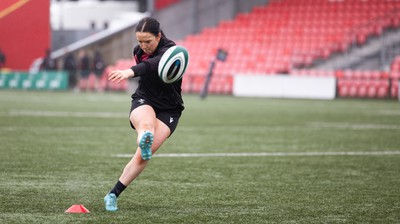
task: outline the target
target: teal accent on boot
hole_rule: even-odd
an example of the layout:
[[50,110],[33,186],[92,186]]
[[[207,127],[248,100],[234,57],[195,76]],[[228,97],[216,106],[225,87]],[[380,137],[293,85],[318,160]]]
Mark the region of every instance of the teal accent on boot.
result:
[[113,193],[109,193],[104,197],[105,209],[108,211],[116,211],[118,210],[117,205],[117,198],[115,194]]
[[154,137],[152,133],[151,132],[147,132],[145,131],[139,143],[139,146],[141,150],[141,156],[143,160],[149,160],[152,158],[152,154],[151,147],[153,143]]

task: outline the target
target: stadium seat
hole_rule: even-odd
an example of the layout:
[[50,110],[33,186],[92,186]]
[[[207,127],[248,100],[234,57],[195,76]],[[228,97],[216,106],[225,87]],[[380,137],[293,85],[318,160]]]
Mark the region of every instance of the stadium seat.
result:
[[186,76],[185,75],[182,79],[182,86],[181,86],[183,94],[184,93],[190,93],[190,78]]
[[378,88],[377,97],[380,98],[385,98],[389,96],[389,80],[380,80],[378,84]]
[[339,79],[338,82],[338,96],[341,97],[349,97],[349,81],[344,79]]
[[369,81],[361,80],[363,81],[358,81],[357,97],[363,98],[367,96],[368,90],[370,85]]
[[369,86],[368,84],[368,88],[367,97],[370,98],[375,98],[377,94],[378,84],[380,84],[376,81],[370,81]]
[[349,85],[349,91],[348,96],[351,97],[358,97],[358,90],[360,83],[360,81],[358,80],[349,80],[348,87]]

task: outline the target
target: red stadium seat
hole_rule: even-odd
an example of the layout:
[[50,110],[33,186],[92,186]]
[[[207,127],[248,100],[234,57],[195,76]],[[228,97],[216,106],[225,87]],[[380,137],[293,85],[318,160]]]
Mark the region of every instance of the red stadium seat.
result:
[[360,98],[366,97],[368,92],[369,86],[370,85],[369,81],[367,81],[361,80],[363,81],[358,81],[357,97],[362,97]]
[[190,77],[184,76],[182,79],[182,86],[181,86],[183,94],[184,93],[190,93]]
[[370,81],[370,83],[368,87],[367,97],[370,98],[375,98],[377,94],[378,84],[379,84],[378,81]]
[[377,97],[380,98],[384,98],[388,97],[389,93],[389,81],[387,80],[382,80],[378,81],[378,86]]
[[349,94],[347,94],[351,97],[357,97],[358,95],[358,90],[360,82],[359,80],[349,80]]
[[350,96],[349,92],[350,88],[350,82],[347,80],[343,79],[339,79],[338,82],[338,93],[339,97],[348,97]]

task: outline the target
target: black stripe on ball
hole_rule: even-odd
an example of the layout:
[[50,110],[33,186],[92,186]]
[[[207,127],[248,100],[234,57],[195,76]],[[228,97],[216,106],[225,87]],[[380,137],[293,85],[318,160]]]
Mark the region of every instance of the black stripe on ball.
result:
[[176,60],[173,64],[174,65],[170,67],[167,73],[168,75],[167,74],[167,79],[171,80],[172,79],[177,75],[178,75],[178,73],[180,69],[181,64],[180,60]]

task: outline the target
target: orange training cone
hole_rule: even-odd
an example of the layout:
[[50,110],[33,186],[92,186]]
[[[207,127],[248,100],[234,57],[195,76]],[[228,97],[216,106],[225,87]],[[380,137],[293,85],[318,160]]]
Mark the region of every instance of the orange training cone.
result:
[[90,213],[90,211],[82,205],[78,204],[74,204],[76,205],[73,205],[64,212],[66,213]]

